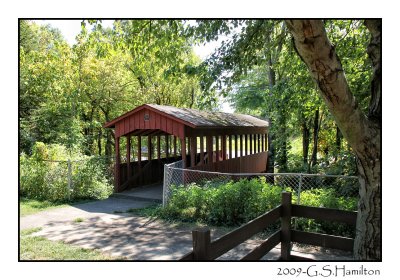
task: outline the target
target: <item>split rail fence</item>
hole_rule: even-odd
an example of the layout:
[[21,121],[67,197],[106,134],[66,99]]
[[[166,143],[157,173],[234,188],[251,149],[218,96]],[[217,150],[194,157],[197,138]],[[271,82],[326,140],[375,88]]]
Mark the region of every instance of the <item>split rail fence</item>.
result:
[[357,212],[333,209],[312,207],[292,204],[292,195],[288,192],[282,192],[282,198],[281,205],[221,237],[211,242],[210,231],[208,228],[198,229],[192,231],[193,245],[193,250],[180,259],[184,261],[200,261],[213,260],[217,258],[265,229],[280,219],[281,223],[280,229],[276,231],[244,257],[240,260],[259,260],[281,242],[280,256],[280,260],[288,261],[311,260],[307,258],[302,257],[291,254],[291,242],[318,246],[352,252],[353,250],[354,239],[346,237],[294,230],[291,226],[291,217],[299,217],[344,223],[355,227],[356,222]]

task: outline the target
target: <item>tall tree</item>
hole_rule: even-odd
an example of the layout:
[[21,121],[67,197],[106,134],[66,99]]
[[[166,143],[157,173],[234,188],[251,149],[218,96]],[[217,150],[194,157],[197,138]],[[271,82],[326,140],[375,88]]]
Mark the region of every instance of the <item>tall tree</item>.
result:
[[368,115],[364,114],[351,91],[340,60],[333,46],[327,36],[323,21],[319,20],[287,20],[286,22],[293,36],[294,42],[299,55],[307,66],[311,75],[318,85],[322,97],[334,118],[343,135],[347,140],[356,154],[360,185],[360,197],[357,221],[357,232],[354,247],[354,255],[356,259],[371,260],[381,260],[381,132],[381,20],[368,20],[364,22],[371,34],[371,40],[367,51],[372,62],[373,70],[373,76],[371,86],[371,96]]

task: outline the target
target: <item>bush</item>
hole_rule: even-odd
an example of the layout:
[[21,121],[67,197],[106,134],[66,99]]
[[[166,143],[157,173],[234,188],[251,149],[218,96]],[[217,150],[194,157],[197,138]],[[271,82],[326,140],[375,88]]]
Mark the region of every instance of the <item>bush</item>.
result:
[[[188,222],[202,222],[212,225],[236,226],[249,221],[261,215],[279,205],[281,201],[281,192],[286,189],[267,183],[264,177],[249,180],[245,179],[235,182],[233,181],[217,183],[213,182],[206,183],[203,187],[194,183],[187,186],[172,186],[168,204],[160,210],[159,215],[163,218],[183,221]],[[345,198],[338,195],[333,188],[322,188],[303,191],[301,195],[301,201],[303,205],[318,207],[333,208],[345,210],[357,210],[357,198]],[[319,221],[301,218],[297,218],[297,229],[301,230],[348,236],[354,236],[354,231],[353,227],[337,223]],[[297,202],[297,195],[293,193],[293,203]]]
[[[302,205],[337,209],[352,211],[357,210],[357,197],[346,197],[338,196],[334,188],[321,188],[304,191],[301,194],[301,201]],[[351,237],[355,237],[355,231],[354,227],[342,223],[330,222],[301,218],[296,218],[297,230],[316,232]],[[297,200],[297,196],[293,196],[293,200]]]
[[[46,146],[44,143],[38,142],[34,145],[32,154],[30,157],[25,154],[21,154],[20,159],[20,194],[25,197],[40,200],[47,200],[57,202],[70,200],[91,199],[102,199],[108,197],[112,192],[112,187],[107,180],[102,170],[104,169],[101,164],[89,158],[78,153],[68,153],[65,147],[61,145],[54,144]],[[80,161],[72,164],[72,189],[68,189],[68,165],[66,161],[69,157],[73,161],[78,160]],[[64,162],[50,162],[55,160]]]
[[253,219],[271,209],[279,205],[282,188],[266,183],[265,178],[251,180],[243,179],[237,182],[230,181],[218,186],[212,182],[201,187],[195,184],[192,184],[186,187],[180,186],[172,186],[170,198],[168,204],[161,212],[161,216],[165,218],[192,222],[197,221],[205,222],[209,224],[230,226],[234,225],[238,225]]

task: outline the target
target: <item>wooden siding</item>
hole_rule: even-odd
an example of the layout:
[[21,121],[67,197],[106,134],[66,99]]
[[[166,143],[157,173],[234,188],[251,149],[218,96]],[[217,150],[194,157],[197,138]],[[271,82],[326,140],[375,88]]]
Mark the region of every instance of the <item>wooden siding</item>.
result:
[[[115,124],[115,131],[116,137],[127,135],[132,133],[139,134],[134,131],[143,130],[160,130],[168,134],[174,135],[180,138],[184,137],[184,124],[178,122],[166,116],[157,113],[148,109],[143,109],[134,114],[131,115],[124,119],[122,119]],[[149,116],[148,120],[145,120],[145,115]]]
[[223,161],[219,161],[204,165],[188,168],[194,170],[210,171],[226,173],[260,173],[265,172],[266,168],[268,153],[266,152],[262,152],[260,153],[254,154],[236,158],[228,159]]

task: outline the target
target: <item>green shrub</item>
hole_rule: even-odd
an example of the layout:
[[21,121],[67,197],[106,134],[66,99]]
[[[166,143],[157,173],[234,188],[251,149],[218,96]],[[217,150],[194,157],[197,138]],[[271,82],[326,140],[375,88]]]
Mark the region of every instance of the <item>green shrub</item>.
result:
[[[40,200],[46,200],[55,202],[71,200],[88,199],[102,199],[108,197],[112,192],[112,187],[109,183],[104,175],[102,166],[97,162],[87,157],[76,152],[72,153],[68,153],[66,148],[61,145],[54,144],[46,146],[44,143],[38,142],[34,145],[32,154],[30,157],[25,154],[21,154],[20,159],[20,194],[25,197]],[[72,189],[68,189],[68,169],[67,158],[73,161],[80,160],[77,162],[72,162],[72,171],[71,175],[72,185]],[[50,162],[55,160],[64,162]]]
[[[301,193],[301,204],[308,206],[329,208],[353,211],[357,210],[357,198],[353,197],[342,197],[337,195],[336,191],[332,188],[321,188],[317,189],[307,190]],[[355,231],[354,227],[342,223],[321,221],[303,218],[296,218],[296,225],[298,230],[306,231],[319,232],[328,234],[345,236],[350,237],[355,237]],[[296,201],[298,197],[294,196],[292,200]]]
[[[221,225],[230,226],[239,225],[249,221],[257,217],[279,205],[281,201],[281,191],[291,191],[266,182],[265,177],[250,179],[243,179],[236,182],[232,181],[226,182],[209,182],[201,186],[193,183],[188,186],[173,186],[171,189],[170,197],[167,205],[157,213],[163,218],[191,222],[202,222],[211,225]],[[334,188],[323,188],[303,191],[301,195],[301,201],[302,205],[349,210],[357,210],[357,198],[339,197]],[[337,223],[319,221],[301,218],[297,218],[296,227],[300,230],[321,232],[324,233],[348,236],[354,236],[354,231],[353,227]],[[293,193],[293,203],[297,203],[297,195]]]
[[237,182],[230,181],[218,186],[213,183],[207,184],[203,187],[193,184],[185,187],[181,186],[172,186],[170,197],[167,207],[163,208],[160,214],[165,218],[192,222],[197,221],[205,222],[209,224],[230,226],[244,223],[279,205],[282,188],[266,183],[265,178],[251,180],[243,179]]

